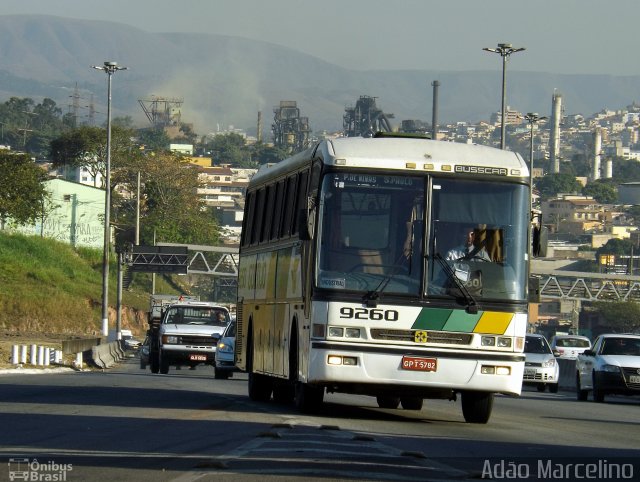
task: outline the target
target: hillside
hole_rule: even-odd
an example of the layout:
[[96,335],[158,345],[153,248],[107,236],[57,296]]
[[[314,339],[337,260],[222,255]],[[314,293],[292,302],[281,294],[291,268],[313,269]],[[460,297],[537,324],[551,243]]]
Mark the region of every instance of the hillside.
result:
[[[153,96],[183,99],[182,121],[194,124],[195,131],[202,135],[232,124],[255,133],[258,110],[263,112],[265,135],[269,132],[273,109],[282,100],[295,100],[314,131],[341,129],[345,106],[354,105],[361,95],[377,97],[377,104],[385,113],[394,114],[394,126],[406,119],[431,120],[432,92],[430,84],[434,79],[439,81],[439,122],[486,120],[500,108],[501,69],[497,58],[494,71],[476,71],[441,71],[436,64],[412,71],[362,71],[346,69],[292,49],[268,43],[214,34],[150,33],[123,24],[33,15],[0,16],[0,102],[12,97],[50,97],[66,112],[76,85],[81,98],[79,116],[85,116],[91,98],[100,114],[95,121],[103,123],[106,110],[106,75],[89,67],[111,59],[130,69],[116,74],[113,79],[113,107],[115,116],[130,115],[141,126],[149,124],[137,100]],[[590,115],[603,109],[620,109],[640,99],[640,77],[618,77],[607,75],[565,75],[550,73],[517,71],[527,64],[524,56],[508,68],[508,104],[516,110],[550,115],[552,94],[556,88],[562,95],[566,114],[579,113]],[[477,55],[485,55],[479,47]]]
[[[102,273],[102,256],[100,251],[83,248],[74,249],[69,245],[46,238],[0,233],[0,333],[44,333],[74,336],[100,336],[101,325]],[[148,308],[148,295],[141,286],[123,292],[123,304],[126,308],[123,314],[123,326],[142,334],[146,329],[144,317],[136,316],[136,310],[143,314]],[[117,281],[115,263],[110,268],[110,320],[115,320],[115,306]]]

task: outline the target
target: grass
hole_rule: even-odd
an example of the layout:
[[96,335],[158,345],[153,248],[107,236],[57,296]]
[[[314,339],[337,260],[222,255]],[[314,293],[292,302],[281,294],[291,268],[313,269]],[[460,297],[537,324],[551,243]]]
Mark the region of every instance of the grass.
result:
[[[0,232],[0,330],[12,332],[62,333],[78,335],[99,335],[101,328],[102,282],[102,251],[93,249],[78,248],[46,238]],[[137,273],[130,290],[123,290],[123,326],[140,333],[147,329],[145,315],[148,309],[150,286],[150,275]],[[110,264],[109,294],[110,320],[115,320],[115,308],[117,297],[117,265],[113,260]]]

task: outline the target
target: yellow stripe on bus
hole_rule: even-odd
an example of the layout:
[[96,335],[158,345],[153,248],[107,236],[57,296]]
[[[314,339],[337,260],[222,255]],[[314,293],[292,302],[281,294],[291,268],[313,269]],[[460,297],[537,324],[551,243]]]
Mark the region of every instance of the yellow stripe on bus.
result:
[[483,313],[473,331],[475,333],[500,334],[504,334],[514,316],[514,313],[494,312],[483,312]]

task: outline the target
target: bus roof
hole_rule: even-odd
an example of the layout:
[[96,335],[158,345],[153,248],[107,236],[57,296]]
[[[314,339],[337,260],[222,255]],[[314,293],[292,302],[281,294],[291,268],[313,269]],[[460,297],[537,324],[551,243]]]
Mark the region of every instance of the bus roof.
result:
[[312,157],[321,158],[326,165],[356,168],[401,171],[413,173],[477,174],[523,178],[529,178],[529,172],[526,164],[518,153],[486,146],[438,141],[426,139],[401,137],[383,137],[375,138],[348,137],[322,141],[317,145],[276,164],[264,165],[254,177],[251,183],[260,183],[305,166]]

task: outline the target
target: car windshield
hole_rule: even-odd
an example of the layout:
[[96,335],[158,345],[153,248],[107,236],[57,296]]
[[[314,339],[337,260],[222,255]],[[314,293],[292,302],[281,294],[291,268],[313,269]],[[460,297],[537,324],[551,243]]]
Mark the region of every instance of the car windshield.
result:
[[545,339],[541,337],[537,337],[527,336],[525,342],[524,353],[545,354],[550,354],[551,352],[550,348],[548,344]]
[[164,324],[189,324],[193,325],[226,326],[229,320],[228,314],[225,310],[208,307],[198,306],[175,306],[168,309],[164,319]]
[[232,321],[228,326],[225,331],[224,333],[224,337],[235,337],[236,335],[236,323]]
[[636,339],[632,338],[608,338],[603,341],[603,347],[601,353],[603,355],[617,355],[636,356],[640,356],[640,338]]

